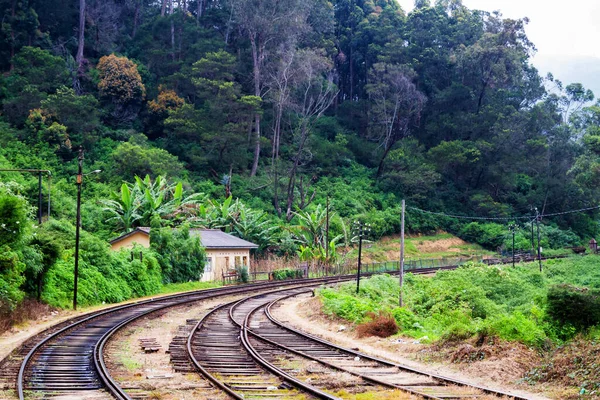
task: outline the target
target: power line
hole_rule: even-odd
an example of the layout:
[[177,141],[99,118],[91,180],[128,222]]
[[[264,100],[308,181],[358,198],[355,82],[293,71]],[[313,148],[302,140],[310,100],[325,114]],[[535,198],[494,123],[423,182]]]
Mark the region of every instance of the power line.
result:
[[597,206],[585,208],[560,212],[547,214],[540,214],[540,217],[548,217],[564,215],[569,214],[582,212],[600,209],[600,205],[598,206]]
[[440,212],[435,212],[424,210],[414,207],[407,207],[419,212],[434,215],[444,216],[444,217],[461,219],[478,220],[492,220],[509,221],[517,219],[530,219],[535,217],[533,216],[508,217],[483,217],[471,216],[453,215]]
[[448,214],[441,212],[436,212],[420,209],[416,207],[408,206],[407,208],[423,213],[427,214],[459,219],[478,220],[501,221],[511,221],[521,219],[527,219],[531,222],[536,220],[536,218],[552,217],[584,212],[589,211],[600,209],[600,205],[597,206],[584,208],[553,213],[541,214],[537,215],[518,216],[506,217],[489,217],[469,216]]

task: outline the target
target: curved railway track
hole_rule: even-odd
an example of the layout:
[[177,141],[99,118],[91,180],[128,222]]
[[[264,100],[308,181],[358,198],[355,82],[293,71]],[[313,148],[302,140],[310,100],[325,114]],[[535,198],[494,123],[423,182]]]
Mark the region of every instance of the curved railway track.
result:
[[[14,381],[19,399],[24,400],[27,393],[36,398],[46,398],[62,394],[69,394],[79,398],[88,397],[87,393],[97,392],[94,398],[106,398],[129,399],[127,393],[111,378],[103,361],[102,352],[106,343],[115,332],[132,322],[154,312],[176,306],[221,296],[236,295],[264,291],[277,287],[302,286],[301,292],[310,286],[354,279],[354,275],[304,280],[256,283],[247,285],[204,290],[174,295],[127,304],[80,316],[52,327],[31,339],[0,362],[1,378]],[[359,373],[348,365],[343,368],[331,361],[331,351],[337,352],[334,358],[358,357],[371,363],[388,363],[387,368],[407,369],[401,366],[341,348],[333,349],[332,345],[313,337],[308,337],[276,321],[270,313],[271,302],[283,297],[297,295],[296,291],[285,294],[281,293],[250,297],[256,301],[242,301],[220,307],[207,315],[198,323],[197,327],[221,327],[229,323],[228,329],[214,329],[217,338],[198,333],[190,336],[189,345],[190,352],[201,361],[208,353],[192,349],[195,343],[202,342],[219,349],[212,365],[199,363],[198,369],[216,385],[235,398],[250,398],[258,393],[267,394],[272,398],[277,393],[286,398],[336,398],[314,386],[308,385],[274,364],[272,355],[280,351],[307,359],[313,357],[326,367],[354,375],[371,384],[399,388],[399,384],[391,385],[365,373],[366,369]],[[254,373],[261,375],[260,379],[240,379],[226,382],[226,368],[218,369],[218,363],[229,356],[249,371],[247,377]],[[324,357],[317,357],[318,353],[306,351],[306,341],[310,341],[310,347],[319,346],[326,348]],[[429,374],[418,371],[421,376],[429,376],[433,381],[439,382],[441,377],[433,377]],[[428,268],[411,273],[431,273],[437,269]],[[295,341],[283,344],[277,337]],[[243,393],[245,397],[236,397],[236,391]],[[230,371],[229,377],[239,376]],[[517,400],[524,397],[509,396]],[[465,385],[461,381],[452,384]],[[237,329],[237,335],[230,334]],[[241,353],[237,351],[241,348],[245,350]]]
[[302,356],[328,366],[351,374],[373,383],[398,389],[428,399],[469,398],[480,397],[484,394],[517,400],[527,400],[527,398],[510,393],[486,388],[451,378],[438,375],[372,356],[355,350],[342,347],[289,326],[275,318],[272,313],[272,309],[281,301],[297,295],[297,293],[290,293],[255,309],[249,314],[245,322],[246,327],[257,339],[278,347],[282,350]]
[[[128,399],[127,394],[111,378],[102,359],[102,350],[107,340],[122,327],[135,320],[156,311],[188,303],[211,298],[263,290],[275,287],[299,285],[317,285],[324,282],[334,282],[341,278],[323,278],[301,281],[269,282],[247,285],[204,290],[190,293],[167,296],[111,308],[79,317],[73,322],[61,324],[59,329],[51,329],[41,335],[41,339],[36,343],[32,340],[15,353],[7,363],[19,366],[16,388],[20,400],[25,399],[25,394],[31,392],[32,396],[45,398],[62,393],[81,393],[106,389],[114,397],[120,399]],[[3,373],[8,367],[3,366]]]
[[307,292],[306,288],[276,291],[254,296],[221,306],[209,313],[197,323],[189,337],[187,346],[190,357],[198,370],[211,381],[235,399],[275,397],[297,398],[302,390],[309,398],[340,399],[323,385],[329,378],[319,379],[321,385],[310,383],[301,369],[285,367],[291,362],[297,363],[301,360],[320,363],[325,369],[319,373],[331,377],[334,371],[360,378],[354,386],[365,386],[364,391],[379,391],[383,388],[401,390],[420,398],[440,400],[444,399],[507,398],[518,400],[527,400],[523,397],[472,385],[468,383],[418,370],[341,347],[304,333],[283,324],[272,316],[271,309],[278,301]]

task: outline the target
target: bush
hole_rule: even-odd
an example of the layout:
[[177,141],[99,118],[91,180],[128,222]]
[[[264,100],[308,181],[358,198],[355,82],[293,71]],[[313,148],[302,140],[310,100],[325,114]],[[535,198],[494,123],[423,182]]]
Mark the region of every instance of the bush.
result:
[[497,248],[502,245],[504,237],[506,234],[506,228],[502,225],[494,223],[485,223],[471,222],[463,227],[458,235],[466,241],[479,244],[486,248],[495,250]]
[[384,312],[380,311],[378,314],[372,313],[368,313],[369,321],[363,323],[358,325],[356,330],[359,337],[374,336],[385,338],[397,333],[398,331],[398,327],[394,318],[389,312]]
[[246,266],[236,266],[236,270],[238,278],[238,283],[247,283],[249,280],[249,274],[248,267]]
[[547,312],[550,318],[562,324],[568,324],[580,329],[585,329],[600,323],[600,291],[598,290],[577,287],[570,285],[565,284],[552,286],[549,291],[547,297]]
[[191,237],[189,233],[189,227],[183,226],[177,229],[167,228],[160,228],[153,226],[150,235],[151,248],[155,251],[160,266],[162,270],[163,280],[166,283],[173,283],[199,280],[204,270],[205,254],[204,249],[201,245],[199,237]]
[[295,279],[302,278],[303,276],[303,271],[298,269],[299,270],[293,269],[283,269],[279,270],[276,270],[272,272],[273,280],[278,280]]

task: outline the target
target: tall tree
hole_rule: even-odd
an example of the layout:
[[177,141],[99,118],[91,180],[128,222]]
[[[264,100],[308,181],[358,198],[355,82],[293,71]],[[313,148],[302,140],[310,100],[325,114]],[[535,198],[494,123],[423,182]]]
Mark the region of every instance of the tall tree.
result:
[[[250,41],[253,69],[252,73],[254,88],[254,95],[262,98],[264,89],[263,70],[269,54],[269,49],[276,48],[278,43],[288,40],[290,36],[299,35],[307,28],[306,19],[309,14],[310,2],[299,0],[268,0],[257,2],[253,0],[236,0],[233,4],[235,18],[241,31]],[[254,157],[250,175],[254,176],[257,172],[261,148],[261,113],[257,112],[254,116]]]
[[[298,118],[295,129],[297,147],[289,174],[287,190],[287,207],[286,214],[288,221],[293,217],[293,210],[295,203],[295,194],[298,169],[303,158],[306,143],[315,123],[331,105],[337,94],[337,88],[333,82],[333,66],[329,60],[318,52],[313,50],[303,50],[298,55],[298,74],[294,89],[291,106]],[[304,187],[300,181],[300,203],[296,206],[301,209],[306,206]]]
[[377,177],[381,175],[386,157],[397,141],[409,135],[411,129],[417,125],[426,99],[424,95],[418,91],[413,81],[415,74],[411,69],[403,66],[381,63],[376,63],[369,74],[370,83],[365,87],[372,101],[370,112],[370,134],[379,141],[383,150],[377,172]]
[[78,65],[78,73],[82,73],[82,67],[84,59],[85,30],[86,8],[86,0],[79,0],[79,18],[78,41],[78,46],[77,50],[76,61]]

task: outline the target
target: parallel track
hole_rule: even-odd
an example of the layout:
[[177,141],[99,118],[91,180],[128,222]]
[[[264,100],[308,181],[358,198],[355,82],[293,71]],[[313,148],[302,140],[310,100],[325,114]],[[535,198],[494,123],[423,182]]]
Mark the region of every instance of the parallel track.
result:
[[438,375],[368,355],[351,349],[345,348],[298,330],[277,320],[272,314],[271,310],[278,302],[297,295],[296,293],[290,293],[262,306],[255,308],[246,318],[245,325],[249,332],[259,340],[278,347],[283,350],[360,377],[365,380],[377,384],[400,389],[423,398],[439,400],[453,398],[467,398],[480,397],[482,393],[517,400],[527,400],[527,398],[514,394],[482,387],[451,378]]
[[[332,344],[321,339],[303,333],[283,324],[272,316],[270,308],[279,301],[308,291],[302,288],[270,292],[220,306],[197,323],[188,340],[188,352],[197,369],[207,378],[235,399],[261,398],[266,396],[277,397],[283,395],[276,390],[281,387],[294,387],[313,397],[328,399],[339,398],[295,376],[302,375],[300,371],[293,372],[281,365],[283,360],[295,357],[320,363],[329,371],[337,370],[360,378],[365,391],[378,390],[383,387],[401,390],[421,398],[436,400],[449,399],[471,399],[481,397],[485,394],[518,400],[527,400],[523,397],[476,386],[450,378],[436,375],[377,358]],[[287,394],[293,398],[297,392]]]
[[36,346],[23,348],[29,352],[23,357],[17,377],[17,390],[19,399],[24,400],[26,391],[33,391],[37,395],[44,397],[63,392],[70,393],[107,389],[114,398],[127,400],[129,396],[111,378],[102,359],[102,350],[106,342],[114,332],[132,321],[153,312],[178,305],[216,297],[269,289],[275,287],[312,284],[317,285],[324,282],[335,282],[341,278],[321,278],[311,280],[272,282],[205,290],[190,293],[167,296],[159,299],[149,300],[112,308],[80,318],[72,324],[66,324],[60,329],[47,334]]
[[[16,387],[19,399],[24,400],[26,391],[32,391],[39,395],[107,389],[112,396],[119,399],[130,398],[109,375],[103,362],[102,351],[105,343],[116,331],[136,319],[156,311],[186,303],[222,296],[265,290],[274,287],[283,287],[297,285],[315,285],[353,279],[355,276],[347,276],[292,281],[264,282],[240,286],[204,290],[131,303],[80,316],[52,327],[31,339],[0,363],[0,377],[6,382],[16,375]],[[409,271],[414,274],[432,273],[440,269],[451,269],[455,267],[427,268]],[[11,371],[19,366],[18,373]],[[249,329],[248,334],[253,335]]]

